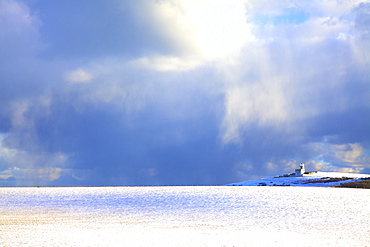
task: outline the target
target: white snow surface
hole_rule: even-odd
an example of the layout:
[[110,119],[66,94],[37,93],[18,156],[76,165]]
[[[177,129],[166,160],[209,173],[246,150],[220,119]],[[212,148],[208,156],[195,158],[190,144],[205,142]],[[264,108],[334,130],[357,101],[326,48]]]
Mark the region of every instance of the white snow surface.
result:
[[190,187],[141,187],[49,188],[0,188],[0,246],[214,246],[365,246],[370,246],[370,190],[338,188],[274,187],[188,186]]
[[[360,181],[361,179],[365,179],[370,178],[370,174],[343,173],[337,172],[319,172],[314,173],[305,175],[301,177],[292,176],[290,177],[269,177],[247,181],[240,182],[229,184],[227,185],[232,186],[295,186],[318,187],[329,187],[337,185],[348,182]],[[330,182],[328,178],[348,178],[348,180],[344,180],[335,182]],[[322,182],[318,182],[318,180],[322,180]]]

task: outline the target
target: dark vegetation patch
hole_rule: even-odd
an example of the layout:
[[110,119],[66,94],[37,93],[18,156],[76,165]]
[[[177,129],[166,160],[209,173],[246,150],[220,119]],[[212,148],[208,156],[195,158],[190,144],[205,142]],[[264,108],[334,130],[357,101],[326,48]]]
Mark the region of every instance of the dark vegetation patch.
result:
[[336,182],[348,180],[353,180],[353,178],[344,177],[338,178],[323,177],[323,178],[317,180],[309,181],[306,183],[325,183]]
[[336,187],[353,188],[359,188],[370,189],[370,178],[367,178],[362,180],[354,182],[342,183],[340,185],[334,186],[332,187]]

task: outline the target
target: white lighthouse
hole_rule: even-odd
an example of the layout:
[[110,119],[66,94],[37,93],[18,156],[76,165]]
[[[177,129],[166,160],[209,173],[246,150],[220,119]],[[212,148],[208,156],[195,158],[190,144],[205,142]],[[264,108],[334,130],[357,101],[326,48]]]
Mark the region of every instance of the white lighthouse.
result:
[[303,175],[305,172],[305,166],[303,162],[302,164],[301,162],[300,167],[299,169],[295,169],[295,176],[303,176]]

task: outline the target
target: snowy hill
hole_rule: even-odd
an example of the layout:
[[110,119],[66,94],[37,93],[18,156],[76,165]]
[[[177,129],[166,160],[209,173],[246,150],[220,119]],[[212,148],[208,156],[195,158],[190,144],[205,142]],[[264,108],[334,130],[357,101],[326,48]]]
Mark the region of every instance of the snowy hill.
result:
[[364,179],[370,179],[370,174],[341,173],[337,172],[309,172],[298,176],[294,174],[290,174],[279,176],[273,177],[269,177],[253,180],[241,182],[236,183],[228,184],[228,186],[296,186],[319,187],[327,187],[336,186],[344,183],[355,182],[360,181]]

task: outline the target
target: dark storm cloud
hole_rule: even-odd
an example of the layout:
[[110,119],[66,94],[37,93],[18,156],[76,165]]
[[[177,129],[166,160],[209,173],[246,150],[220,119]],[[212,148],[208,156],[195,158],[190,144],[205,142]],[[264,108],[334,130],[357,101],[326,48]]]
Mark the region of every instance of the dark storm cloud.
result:
[[[70,177],[80,178],[84,181],[73,181],[78,184],[112,185],[187,184],[214,184],[216,177],[220,184],[231,180],[232,175],[225,163],[226,160],[236,160],[240,155],[238,149],[223,148],[218,138],[217,115],[216,106],[222,105],[222,97],[208,95],[201,91],[195,90],[187,85],[172,85],[161,91],[156,91],[154,95],[146,95],[147,107],[135,113],[127,112],[119,106],[112,110],[112,106],[121,102],[112,102],[106,105],[101,105],[91,108],[91,102],[79,102],[77,108],[62,95],[54,97],[54,101],[48,108],[49,113],[44,116],[29,116],[28,123],[32,121],[38,122],[33,129],[25,127],[18,131],[18,136],[9,135],[3,142],[7,148],[33,151],[34,143],[20,143],[29,135],[34,135],[39,140],[36,146],[44,152],[51,154],[56,154],[62,152],[68,156],[68,160],[63,167],[65,173],[61,178],[66,184]],[[168,93],[181,86],[183,97],[174,98]],[[168,97],[165,104],[155,102],[160,98],[164,99]],[[29,111],[38,111],[36,106]]]
[[43,40],[49,47],[44,54],[48,56],[69,59],[81,59],[92,58],[98,56],[117,56],[136,57],[155,52],[160,53],[167,53],[171,51],[171,44],[162,37],[161,32],[157,32],[150,25],[152,18],[151,14],[147,1],[143,0],[135,1],[121,1],[117,0],[111,1],[108,4],[104,2],[83,0],[78,2],[70,0],[64,1],[55,1],[37,1],[33,7],[33,12],[38,14],[43,23],[40,29]]

